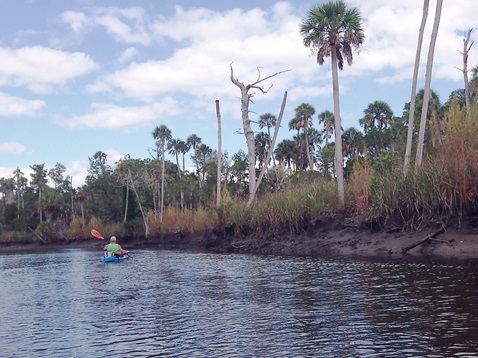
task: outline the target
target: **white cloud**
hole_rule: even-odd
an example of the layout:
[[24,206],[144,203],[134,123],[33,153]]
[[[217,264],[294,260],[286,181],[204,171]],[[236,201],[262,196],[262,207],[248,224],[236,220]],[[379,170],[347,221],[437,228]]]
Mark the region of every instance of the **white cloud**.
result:
[[62,85],[70,80],[95,70],[97,67],[90,57],[85,54],[77,52],[72,53],[59,51],[45,47],[37,46],[12,49],[4,47],[0,47],[0,58],[2,58],[2,64],[0,67],[0,85],[5,86],[26,87],[32,91],[43,93],[52,91],[54,86]]
[[[423,2],[412,0],[404,0],[393,2],[386,2],[379,0],[355,0],[352,5],[359,7],[364,22],[365,40],[362,52],[354,57],[354,65],[348,70],[355,75],[364,75],[383,70],[387,71],[379,75],[379,83],[393,83],[411,80],[418,37],[418,32],[422,16]],[[462,74],[454,67],[461,67],[462,58],[458,51],[462,50],[464,33],[470,28],[477,27],[478,23],[476,19],[476,4],[470,1],[461,1],[453,6],[444,2],[435,51],[433,74],[434,78],[443,78],[458,81],[462,78]],[[426,63],[432,28],[434,23],[436,1],[430,2],[421,55],[421,67],[420,72],[423,76]],[[469,60],[478,58],[478,48],[473,48],[470,54]],[[474,38],[478,37],[474,33]]]
[[33,116],[45,107],[45,103],[40,100],[29,100],[13,96],[0,92],[0,117],[23,116]]
[[170,98],[166,98],[159,102],[154,102],[146,106],[128,107],[124,107],[103,103],[96,103],[92,104],[89,114],[66,117],[58,117],[54,119],[56,123],[62,126],[70,128],[115,128],[130,127],[152,122],[156,119],[162,116],[175,116],[183,111],[180,105],[174,100]]
[[146,25],[146,15],[143,9],[139,7],[128,8],[122,9],[114,7],[100,9],[97,15],[92,18],[95,23],[105,28],[107,32],[111,34],[117,41],[127,43],[138,43],[144,45],[149,45],[152,40],[149,33],[149,30]]
[[19,143],[13,142],[2,142],[4,143],[0,143],[0,152],[7,153],[20,154],[26,151],[26,147],[23,145]]
[[132,64],[128,67],[104,76],[88,88],[96,92],[118,90],[128,97],[146,101],[165,94],[187,94],[197,97],[225,97],[232,98],[237,96],[237,91],[229,80],[229,64],[233,61],[237,77],[242,81],[250,83],[257,79],[257,66],[262,67],[261,74],[265,76],[282,70],[293,69],[292,73],[286,77],[279,76],[264,84],[267,88],[272,81],[275,89],[282,91],[298,78],[309,80],[317,70],[314,61],[307,57],[309,51],[302,44],[298,29],[299,18],[289,14],[293,11],[284,3],[278,3],[271,14],[259,9],[247,11],[236,9],[221,13],[206,9],[195,8],[187,10],[177,6],[174,17],[158,22],[154,25],[157,36],[178,42],[179,48],[168,58]]
[[118,61],[120,64],[125,63],[129,61],[133,58],[137,56],[139,54],[137,49],[133,47],[130,47],[123,51],[123,52],[119,58]]
[[85,180],[88,173],[87,169],[89,165],[89,161],[72,161],[67,164],[66,167],[65,175],[68,175],[72,177],[73,187],[76,188],[80,187],[85,184]]
[[78,32],[83,29],[85,25],[87,22],[87,18],[85,14],[80,12],[74,11],[66,11],[60,15],[62,21],[70,25],[74,32]]

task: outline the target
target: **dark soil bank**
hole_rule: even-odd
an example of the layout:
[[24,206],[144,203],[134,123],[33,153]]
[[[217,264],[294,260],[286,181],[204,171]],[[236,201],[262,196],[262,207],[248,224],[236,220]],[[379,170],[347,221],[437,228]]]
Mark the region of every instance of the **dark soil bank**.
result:
[[[234,235],[228,229],[218,230],[208,235],[185,235],[179,234],[171,236],[140,240],[124,238],[120,238],[120,243],[129,250],[140,249],[190,250],[217,253],[235,252],[253,254],[324,257],[322,256],[344,256],[390,258],[412,257],[421,258],[433,258],[447,260],[463,260],[478,259],[478,230],[471,228],[451,228],[447,229],[439,228],[432,228],[428,230],[403,232],[398,230],[394,231],[374,230],[365,227],[359,228],[345,224],[346,220],[328,217],[322,217],[309,224],[307,229],[298,234],[285,234],[281,235],[265,233],[246,235]],[[62,242],[51,244],[45,244],[38,242],[27,244],[6,244],[0,245],[0,251],[83,248],[101,251],[105,241],[94,239],[86,240],[66,240]]]

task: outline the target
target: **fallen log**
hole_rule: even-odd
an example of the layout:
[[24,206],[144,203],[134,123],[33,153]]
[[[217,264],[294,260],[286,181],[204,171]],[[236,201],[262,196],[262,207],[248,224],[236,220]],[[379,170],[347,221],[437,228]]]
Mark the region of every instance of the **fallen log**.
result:
[[445,227],[443,227],[441,228],[435,232],[428,235],[425,238],[418,242],[408,246],[402,249],[402,254],[407,254],[407,252],[416,247],[430,241],[435,238],[439,235],[445,232]]
[[34,234],[40,239],[43,244],[46,244],[46,242],[41,236],[37,234],[35,230],[34,230],[29,227],[27,228],[30,229],[32,232]]

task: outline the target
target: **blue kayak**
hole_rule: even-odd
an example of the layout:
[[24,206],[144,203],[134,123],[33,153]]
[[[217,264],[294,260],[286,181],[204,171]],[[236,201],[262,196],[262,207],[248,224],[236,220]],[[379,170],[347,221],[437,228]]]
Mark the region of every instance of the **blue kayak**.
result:
[[100,263],[117,263],[128,260],[132,259],[132,257],[127,254],[123,255],[125,256],[119,257],[114,256],[106,257],[101,257],[100,259]]

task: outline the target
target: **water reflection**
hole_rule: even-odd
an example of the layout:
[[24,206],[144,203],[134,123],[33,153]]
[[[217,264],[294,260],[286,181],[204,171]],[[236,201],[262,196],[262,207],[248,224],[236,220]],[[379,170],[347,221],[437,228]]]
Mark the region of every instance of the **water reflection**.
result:
[[77,357],[115,355],[141,357],[155,356],[182,357],[428,357],[478,356],[478,319],[476,266],[469,264],[454,265],[410,262],[377,262],[348,260],[196,254],[192,253],[144,251],[137,252],[133,261],[116,264],[101,265],[95,252],[71,250],[64,252],[0,255],[0,317],[1,357]]

